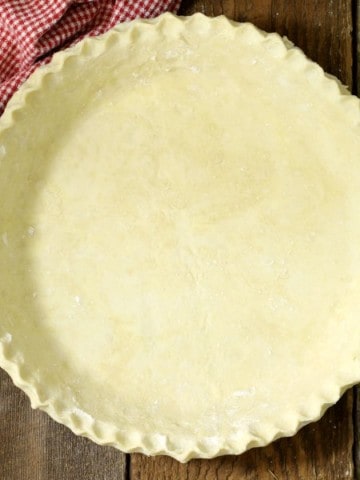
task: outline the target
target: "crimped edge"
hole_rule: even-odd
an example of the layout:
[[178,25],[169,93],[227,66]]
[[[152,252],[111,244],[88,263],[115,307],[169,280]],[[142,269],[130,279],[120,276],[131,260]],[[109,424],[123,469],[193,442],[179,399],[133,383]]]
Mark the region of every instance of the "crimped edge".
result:
[[[187,439],[185,447],[160,433],[148,435],[136,430],[120,431],[112,425],[93,419],[87,415],[72,412],[62,403],[61,396],[49,397],[44,392],[44,388],[28,369],[22,358],[21,352],[13,350],[10,334],[5,333],[0,339],[0,365],[11,377],[15,385],[25,392],[30,399],[32,408],[38,408],[46,412],[56,421],[65,425],[78,435],[87,437],[100,445],[110,445],[125,452],[139,452],[149,455],[168,455],[181,462],[186,462],[193,458],[210,458],[227,454],[240,454],[251,448],[264,446],[281,437],[292,436],[305,425],[319,419],[328,407],[336,403],[345,390],[360,381],[360,360],[356,355],[357,367],[355,373],[353,355],[348,352],[350,358],[348,371],[341,372],[321,387],[318,394],[312,393],[301,411],[291,410],[283,412],[276,422],[269,424],[264,424],[256,431],[241,432],[238,438],[226,439],[219,437]],[[100,37],[86,38],[73,47],[55,54],[49,64],[39,67],[11,98],[0,120],[0,137],[2,132],[16,124],[17,113],[26,108],[28,98],[32,93],[41,89],[46,77],[63,69],[67,62],[78,57],[96,57],[115,41],[127,41],[129,44],[147,33],[150,25],[155,25],[157,31],[162,35],[181,35],[185,28],[199,32],[206,32],[211,29],[216,33],[227,31],[245,36],[249,44],[262,41],[273,56],[288,62],[289,67],[304,72],[312,83],[316,82],[334,101],[343,103],[346,113],[350,116],[351,124],[360,127],[360,100],[350,94],[347,88],[336,78],[325,73],[321,67],[307,58],[303,52],[286,39],[275,33],[267,33],[258,29],[250,23],[238,23],[230,20],[223,16],[210,18],[198,13],[188,17],[178,17],[168,12],[155,19],[146,20],[140,19],[119,25]]]

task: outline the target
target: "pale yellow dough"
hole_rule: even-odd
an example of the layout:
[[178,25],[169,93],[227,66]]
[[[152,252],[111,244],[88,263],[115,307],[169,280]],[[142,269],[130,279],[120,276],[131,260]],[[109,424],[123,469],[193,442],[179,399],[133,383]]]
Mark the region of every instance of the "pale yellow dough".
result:
[[67,53],[56,56],[51,66],[37,72],[12,103],[4,117],[0,140],[0,362],[38,405],[77,432],[125,450],[169,454],[181,460],[239,452],[279,436],[293,434],[303,423],[317,419],[327,405],[335,402],[345,387],[360,380],[360,117],[358,100],[345,94],[297,49],[288,50],[279,36],[261,33],[249,24],[231,24],[224,18],[211,20],[199,15],[183,21],[167,14],[153,23],[138,22],[117,28],[101,39],[88,40]]

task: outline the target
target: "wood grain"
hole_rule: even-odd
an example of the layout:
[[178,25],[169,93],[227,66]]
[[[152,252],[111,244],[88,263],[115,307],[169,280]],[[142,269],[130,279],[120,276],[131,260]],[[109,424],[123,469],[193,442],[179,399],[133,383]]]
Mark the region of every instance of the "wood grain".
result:
[[[354,478],[353,443],[354,439],[352,414],[353,408],[352,392],[350,390],[337,405],[329,410],[322,420],[305,428],[292,439],[283,439],[265,448],[252,450],[241,456],[232,456],[211,460],[195,460],[183,465],[167,457],[149,458],[139,455],[131,455],[131,480],[273,480],[342,480]],[[250,21],[266,31],[275,31],[286,36],[305,51],[310,58],[317,62],[328,72],[337,76],[346,84],[351,87],[353,83],[353,3],[349,0],[221,0],[186,0],[182,3],[181,14],[189,14],[199,11],[211,16],[223,14],[238,21]],[[360,400],[356,401],[360,412]],[[359,451],[355,444],[354,453]]]
[[54,422],[47,414],[30,408],[30,403],[25,394],[15,387],[7,374],[0,368],[0,480],[125,480],[125,455],[110,447],[101,447],[86,439],[76,436],[67,428]]
[[354,457],[354,474],[356,480],[360,480],[360,387],[356,387],[354,390],[354,437],[353,453]]

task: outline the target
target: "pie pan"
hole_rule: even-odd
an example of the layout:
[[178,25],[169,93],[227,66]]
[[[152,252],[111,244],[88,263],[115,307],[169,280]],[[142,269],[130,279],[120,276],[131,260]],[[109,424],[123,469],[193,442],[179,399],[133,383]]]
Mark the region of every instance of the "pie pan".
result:
[[182,18],[166,14],[152,21],[139,20],[118,26],[100,38],[86,39],[67,51],[55,54],[50,64],[37,70],[12,98],[0,122],[0,364],[11,376],[15,384],[29,395],[32,406],[43,410],[76,433],[127,452],[169,455],[181,461],[242,452],[294,433],[304,425],[319,418],[344,390],[360,381],[360,101],[289,42],[274,34],[266,34],[250,24],[239,24],[222,17],[211,19],[200,14]]

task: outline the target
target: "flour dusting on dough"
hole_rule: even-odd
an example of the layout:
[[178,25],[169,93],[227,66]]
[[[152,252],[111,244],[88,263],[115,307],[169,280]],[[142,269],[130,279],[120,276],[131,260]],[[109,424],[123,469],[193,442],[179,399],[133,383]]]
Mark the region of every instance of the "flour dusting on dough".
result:
[[12,335],[9,333],[5,333],[0,339],[0,343],[4,343],[9,344],[12,340]]
[[9,246],[8,236],[7,232],[5,232],[2,234],[2,238],[1,236],[3,244],[7,247]]
[[83,420],[93,422],[94,420],[92,416],[81,409],[77,407],[74,407],[70,412],[78,416]]
[[27,230],[29,236],[32,237],[35,233],[35,228],[33,226],[29,226]]
[[246,397],[253,396],[255,393],[255,388],[253,387],[248,388],[250,389],[238,390],[233,392],[233,396],[236,397],[240,398],[241,397]]

